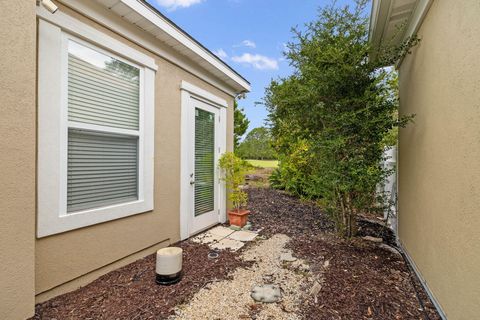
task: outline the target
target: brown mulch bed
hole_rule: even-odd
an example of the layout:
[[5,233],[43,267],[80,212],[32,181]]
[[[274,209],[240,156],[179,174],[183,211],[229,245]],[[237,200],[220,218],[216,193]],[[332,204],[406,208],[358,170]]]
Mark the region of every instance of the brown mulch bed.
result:
[[[266,236],[282,233],[291,237],[290,247],[294,250],[294,255],[309,262],[312,272],[323,279],[322,286],[317,302],[312,296],[302,302],[302,315],[304,319],[419,319],[436,320],[440,318],[417,280],[413,284],[409,270],[402,257],[380,248],[376,245],[358,238],[348,241],[338,238],[334,233],[333,224],[320,209],[310,202],[303,202],[283,192],[265,188],[251,188],[249,192],[249,208],[252,212],[250,218],[255,228],[263,228],[262,234]],[[175,307],[190,300],[194,294],[209,283],[227,278],[237,267],[247,267],[252,264],[239,260],[238,254],[222,250],[218,259],[212,260],[206,258],[210,250],[207,246],[186,241],[176,244],[184,249],[184,278],[180,283],[170,286],[158,286],[155,282],[155,256],[151,255],[105,275],[84,287],[37,305],[35,319],[164,319],[171,315]],[[382,236],[386,243],[392,243],[392,234],[378,224],[362,220],[359,224],[361,235]],[[426,308],[424,313],[416,294],[416,289]],[[251,319],[255,318],[257,312],[252,308]],[[324,269],[324,263],[328,260],[330,265]],[[304,292],[310,292],[308,286]]]
[[[249,206],[252,212],[250,219],[254,225],[261,225],[267,234],[284,233],[290,236],[293,240],[290,245],[296,256],[306,260],[310,263],[311,271],[322,277],[324,281],[316,304],[313,296],[304,302],[303,317],[308,320],[327,319],[440,319],[428,297],[416,278],[414,288],[410,272],[402,257],[380,248],[376,245],[358,238],[348,241],[339,238],[333,232],[333,225],[321,210],[311,203],[303,202],[283,192],[270,189],[250,189],[249,194]],[[392,243],[392,233],[377,224],[361,220],[359,224],[361,235],[383,237],[385,242]],[[421,300],[425,305],[426,312],[422,312],[420,303],[416,295],[418,289]],[[324,270],[323,264],[328,260],[330,265]]]
[[262,234],[269,236],[278,233],[282,233],[292,237],[299,235],[305,235],[316,234],[328,231],[333,232],[334,226],[330,219],[316,206],[310,202],[302,202],[299,199],[284,192],[266,188],[253,188],[248,190],[249,198],[248,205],[248,209],[252,212],[249,218],[255,228],[262,227]]
[[[316,304],[313,298],[305,302],[306,306],[305,319],[433,319],[439,319],[433,306],[424,293],[422,298],[426,306],[428,317],[424,313],[420,307],[409,271],[402,257],[359,239],[348,242],[330,237],[322,238],[312,238],[294,239],[292,246],[295,252],[309,261],[312,265],[323,265],[324,261],[329,261],[329,266],[323,274],[324,282]],[[421,288],[415,283],[417,291]]]
[[158,319],[164,319],[173,313],[174,307],[187,301],[198,291],[209,283],[227,278],[230,272],[240,266],[249,266],[250,264],[239,260],[237,254],[226,251],[221,252],[218,259],[207,259],[210,249],[205,245],[196,244],[190,241],[177,244],[184,249],[183,262],[184,277],[180,283],[169,286],[160,286],[155,283],[155,255],[151,255],[103,276],[88,285],[77,290],[57,297],[36,306],[36,314],[32,319]]

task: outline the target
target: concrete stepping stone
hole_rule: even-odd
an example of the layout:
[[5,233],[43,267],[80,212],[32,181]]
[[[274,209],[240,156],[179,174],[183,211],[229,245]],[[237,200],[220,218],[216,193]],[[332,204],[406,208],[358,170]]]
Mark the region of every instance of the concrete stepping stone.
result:
[[245,242],[253,241],[258,235],[258,234],[253,232],[247,231],[236,231],[227,237],[233,240]]
[[211,249],[223,250],[227,250],[236,251],[243,247],[244,243],[240,241],[234,240],[229,238],[225,238],[215,243],[209,245]]
[[208,244],[212,243],[216,241],[219,241],[224,238],[223,236],[215,235],[211,233],[207,232],[205,232],[193,238],[192,241],[196,243],[204,244]]
[[277,302],[282,298],[280,287],[276,285],[266,284],[268,285],[264,285],[256,286],[252,289],[251,294],[252,299],[258,302],[268,303],[272,303]]
[[234,232],[236,232],[235,231],[229,228],[221,226],[217,226],[207,231],[206,233],[209,233],[217,236],[221,236],[223,238],[228,236]]

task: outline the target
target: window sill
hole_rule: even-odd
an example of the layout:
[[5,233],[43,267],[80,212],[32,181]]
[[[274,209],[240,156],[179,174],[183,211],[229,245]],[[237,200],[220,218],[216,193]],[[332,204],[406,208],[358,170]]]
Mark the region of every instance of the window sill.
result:
[[138,200],[131,202],[113,205],[99,208],[80,211],[72,213],[59,215],[55,214],[45,215],[39,215],[37,237],[40,238],[68,231],[90,226],[122,218],[147,212],[153,210],[153,203],[149,203],[145,200]]

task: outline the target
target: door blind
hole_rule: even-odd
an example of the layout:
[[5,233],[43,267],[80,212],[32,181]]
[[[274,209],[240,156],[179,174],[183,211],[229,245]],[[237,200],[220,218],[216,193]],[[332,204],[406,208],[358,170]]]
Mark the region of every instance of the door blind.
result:
[[138,137],[105,133],[100,133],[70,128],[68,136],[68,163],[67,196],[67,213],[137,200],[138,196],[138,183],[137,179],[138,173]]
[[214,114],[201,109],[195,109],[195,177],[194,212],[195,216],[210,212],[214,210],[214,188],[215,166],[215,119]]

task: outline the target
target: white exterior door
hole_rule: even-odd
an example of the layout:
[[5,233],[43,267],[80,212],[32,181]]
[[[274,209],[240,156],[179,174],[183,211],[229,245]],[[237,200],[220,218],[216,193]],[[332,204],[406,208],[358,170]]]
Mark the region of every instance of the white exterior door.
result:
[[182,163],[181,225],[181,237],[184,239],[221,222],[225,221],[225,187],[221,179],[218,164],[219,157],[225,152],[226,134],[226,127],[224,122],[226,117],[226,108],[189,92],[184,92],[182,106]]
[[219,129],[219,110],[216,108],[193,98],[191,111],[194,117],[194,125],[191,131],[192,150],[191,155],[191,166],[193,169],[190,174],[191,181],[190,181],[193,206],[190,235],[216,224],[219,220],[218,191],[218,171],[217,166],[219,154],[217,133]]

